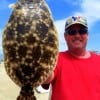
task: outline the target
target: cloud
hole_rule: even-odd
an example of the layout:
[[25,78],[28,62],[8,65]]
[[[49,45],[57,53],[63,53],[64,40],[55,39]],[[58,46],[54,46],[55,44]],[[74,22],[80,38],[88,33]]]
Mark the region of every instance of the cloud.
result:
[[10,8],[14,8],[15,4],[16,3],[12,3],[7,6]]
[[97,22],[99,19],[100,21],[100,0],[82,0],[79,5],[80,5],[81,12],[75,12],[75,15],[83,15],[88,18],[87,19],[87,20],[89,24],[89,27],[92,27],[96,21]]
[[86,17],[90,28],[94,25],[95,25],[95,21],[96,23],[99,19],[100,21],[100,0],[62,0],[66,3],[68,4],[66,5],[72,5],[72,6],[76,5],[79,6],[79,10],[81,11],[78,11],[74,12],[74,15],[82,15]]
[[[100,0],[84,0],[83,3],[81,4],[81,7],[82,7],[84,13],[85,12],[86,14],[90,16],[98,17],[98,13],[100,13]],[[100,15],[99,16],[100,16]],[[100,18],[100,17],[99,17]]]
[[59,41],[59,49],[60,51],[65,50],[66,50],[67,46],[66,48],[66,44],[64,38],[64,31],[65,23],[66,19],[63,19],[55,21],[55,25],[57,29],[58,33]]

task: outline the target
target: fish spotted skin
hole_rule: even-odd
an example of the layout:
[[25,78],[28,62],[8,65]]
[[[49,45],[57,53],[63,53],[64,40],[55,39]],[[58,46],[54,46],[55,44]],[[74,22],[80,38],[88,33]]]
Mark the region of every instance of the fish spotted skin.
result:
[[21,87],[24,85],[22,84],[30,84],[31,86],[36,87],[43,83],[51,72],[55,66],[57,60],[58,50],[58,33],[54,25],[53,19],[49,8],[44,0],[18,0],[18,1],[15,5],[13,11],[5,28],[3,34],[3,41],[2,39],[4,58],[4,62],[7,73],[14,82]]

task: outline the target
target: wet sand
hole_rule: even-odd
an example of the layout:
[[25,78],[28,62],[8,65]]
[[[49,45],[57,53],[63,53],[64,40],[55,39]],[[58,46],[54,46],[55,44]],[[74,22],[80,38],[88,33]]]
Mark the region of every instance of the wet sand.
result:
[[[16,100],[17,96],[18,96],[20,91],[20,87],[19,87],[10,79],[6,73],[3,62],[1,62],[0,65],[0,100]],[[48,100],[49,94],[50,93],[37,93],[35,90],[35,94],[37,98],[37,100]]]

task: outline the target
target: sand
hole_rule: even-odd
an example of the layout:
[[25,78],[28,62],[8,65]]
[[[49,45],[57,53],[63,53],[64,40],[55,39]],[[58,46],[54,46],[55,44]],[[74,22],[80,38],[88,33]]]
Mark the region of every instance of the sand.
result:
[[[16,98],[19,94],[20,90],[20,86],[19,88],[9,77],[6,73],[3,62],[1,62],[0,65],[0,100],[16,100]],[[37,93],[35,90],[35,94],[37,98],[37,100],[48,100],[49,94],[50,93]]]

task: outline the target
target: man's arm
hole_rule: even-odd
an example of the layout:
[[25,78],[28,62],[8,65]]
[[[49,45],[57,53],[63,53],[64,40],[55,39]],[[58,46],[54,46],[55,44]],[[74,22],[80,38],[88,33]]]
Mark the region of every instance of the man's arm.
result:
[[52,81],[54,78],[54,72],[52,72],[45,82],[41,85],[44,89],[49,89],[49,86]]

